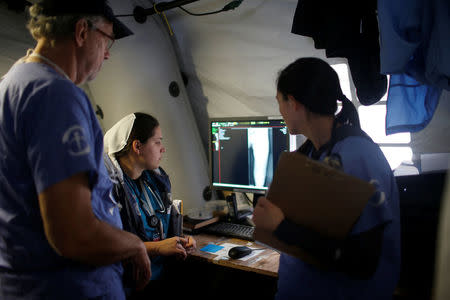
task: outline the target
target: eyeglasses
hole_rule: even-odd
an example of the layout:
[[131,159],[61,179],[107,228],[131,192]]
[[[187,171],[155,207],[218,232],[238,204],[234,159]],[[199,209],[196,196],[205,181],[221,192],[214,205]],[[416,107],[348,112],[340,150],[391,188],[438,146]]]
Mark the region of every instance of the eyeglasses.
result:
[[95,26],[94,26],[91,28],[97,31],[103,35],[108,38],[108,40],[107,49],[110,50],[110,49],[114,43],[115,39],[114,37],[106,33],[100,29]]

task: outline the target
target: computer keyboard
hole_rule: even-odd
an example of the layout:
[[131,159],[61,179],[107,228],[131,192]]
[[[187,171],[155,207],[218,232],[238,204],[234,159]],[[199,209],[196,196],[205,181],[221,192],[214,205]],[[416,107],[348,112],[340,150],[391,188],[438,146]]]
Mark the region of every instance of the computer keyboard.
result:
[[208,226],[204,228],[203,232],[213,234],[226,236],[243,239],[245,240],[254,241],[254,227],[246,225],[224,222],[219,222]]

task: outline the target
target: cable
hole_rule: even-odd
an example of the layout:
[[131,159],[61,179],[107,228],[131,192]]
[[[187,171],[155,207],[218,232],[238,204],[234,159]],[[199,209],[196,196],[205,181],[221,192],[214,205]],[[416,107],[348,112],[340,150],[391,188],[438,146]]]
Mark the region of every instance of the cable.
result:
[[[215,14],[226,11],[232,10],[240,6],[240,4],[244,1],[242,0],[234,0],[226,5],[220,10],[204,13],[193,13],[187,10],[181,6],[178,6],[178,8],[191,15],[196,16],[201,16]],[[136,17],[135,13],[131,14],[114,15],[116,16],[114,17],[129,17],[133,16]],[[163,12],[159,12],[156,7],[158,3],[154,3],[153,6],[154,12],[160,14],[164,14]],[[145,11],[146,10],[140,7],[138,8],[140,8]],[[146,15],[144,11],[145,17]]]
[[114,17],[131,17],[135,15],[133,14],[126,14],[122,15],[114,15]]
[[154,7],[155,12],[159,15],[162,15],[166,23],[169,30],[170,36],[174,36],[172,35],[174,34],[169,22],[164,12],[162,12],[158,11],[156,7],[156,2],[153,7]]
[[201,16],[215,14],[219,13],[223,11],[223,9],[221,10],[205,13],[194,13],[190,12],[182,7],[180,6],[179,8],[184,11],[190,15],[197,16]]
[[197,16],[202,16],[215,14],[226,11],[233,10],[239,6],[243,1],[244,0],[234,0],[226,5],[220,10],[210,12],[202,13],[193,13],[187,10],[181,6],[179,6],[179,8],[190,15]]

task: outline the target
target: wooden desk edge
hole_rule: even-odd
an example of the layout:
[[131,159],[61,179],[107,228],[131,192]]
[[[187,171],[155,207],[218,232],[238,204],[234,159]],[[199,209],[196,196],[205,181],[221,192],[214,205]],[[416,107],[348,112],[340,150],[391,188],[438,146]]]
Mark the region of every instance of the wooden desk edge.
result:
[[[279,253],[256,242],[250,242],[252,247],[267,248],[264,250],[259,250],[261,253],[251,258],[247,261],[227,259],[222,259],[216,260],[217,255],[199,250],[208,244],[215,244],[219,245],[227,242],[239,245],[247,245],[249,241],[233,238],[221,237],[213,235],[203,234],[198,234],[191,236],[196,240],[197,246],[197,250],[189,256],[193,258],[203,260],[214,264],[241,270],[253,272],[264,275],[274,277],[278,277]],[[265,256],[261,258],[262,254]]]

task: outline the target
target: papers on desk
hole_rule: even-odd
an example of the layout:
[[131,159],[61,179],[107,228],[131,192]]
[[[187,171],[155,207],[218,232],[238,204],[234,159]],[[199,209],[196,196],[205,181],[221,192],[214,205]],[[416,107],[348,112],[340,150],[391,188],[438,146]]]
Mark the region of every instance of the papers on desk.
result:
[[[200,249],[202,251],[210,253],[217,255],[214,259],[215,260],[227,260],[231,258],[228,255],[229,250],[234,247],[238,246],[242,246],[242,245],[230,243],[224,243],[220,245],[210,244],[209,244]],[[252,253],[248,255],[236,260],[245,261],[246,261],[256,256],[262,252],[260,251],[253,251]],[[252,247],[250,241],[246,246],[252,249],[260,249],[260,247]]]

